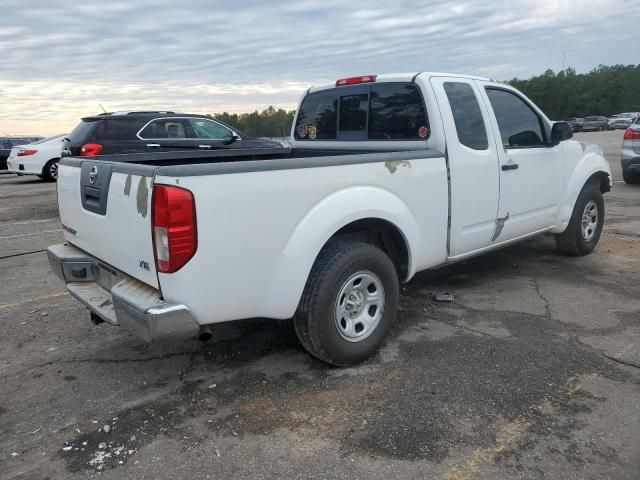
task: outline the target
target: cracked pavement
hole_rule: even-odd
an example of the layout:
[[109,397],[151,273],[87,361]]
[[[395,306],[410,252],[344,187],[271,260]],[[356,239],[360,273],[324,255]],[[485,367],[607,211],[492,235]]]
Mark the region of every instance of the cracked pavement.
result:
[[[593,255],[574,259],[557,254],[552,237],[542,237],[466,262],[418,275],[403,288],[397,325],[381,352],[360,366],[336,370],[310,358],[298,344],[291,323],[259,319],[216,326],[209,344],[187,341],[150,347],[114,327],[91,325],[86,312],[50,273],[44,248],[63,239],[56,216],[55,186],[30,177],[0,175],[0,324],[3,334],[0,351],[0,479],[114,478],[439,478],[447,480],[481,478],[638,479],[640,462],[640,187],[620,183],[619,151],[622,131],[581,134],[580,139],[602,144],[614,171],[614,191],[606,195],[607,221],[601,242]],[[454,303],[434,303],[433,292],[452,292]]]

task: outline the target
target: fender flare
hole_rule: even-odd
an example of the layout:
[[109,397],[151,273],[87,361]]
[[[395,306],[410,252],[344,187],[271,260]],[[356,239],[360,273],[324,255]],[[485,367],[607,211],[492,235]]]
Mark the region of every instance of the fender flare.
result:
[[565,231],[571,218],[577,198],[584,186],[594,175],[601,174],[607,175],[610,189],[612,185],[612,180],[610,167],[608,162],[604,157],[601,148],[594,145],[590,145],[585,148],[583,156],[573,170],[572,174],[567,183],[565,195],[560,205],[557,217],[556,227],[551,230],[551,233],[561,233]]
[[278,318],[290,318],[295,313],[313,264],[322,248],[337,231],[355,221],[366,219],[379,219],[384,220],[395,226],[403,235],[409,254],[408,279],[415,273],[415,262],[416,247],[421,244],[421,235],[418,223],[410,209],[403,200],[389,191],[373,186],[355,186],[333,192],[318,202],[298,223],[281,254],[265,299],[268,311],[279,313]]

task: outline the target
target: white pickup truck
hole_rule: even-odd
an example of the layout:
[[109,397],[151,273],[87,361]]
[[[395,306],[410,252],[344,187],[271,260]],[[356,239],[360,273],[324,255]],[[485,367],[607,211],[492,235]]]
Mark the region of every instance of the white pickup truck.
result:
[[381,345],[395,318],[399,297],[399,282],[408,282],[416,272],[463,260],[545,232],[555,234],[560,251],[573,255],[589,254],[599,241],[604,219],[603,193],[611,189],[611,172],[600,148],[573,141],[570,124],[550,121],[530,100],[510,86],[478,77],[433,73],[356,76],[305,91],[292,128],[292,152],[281,154],[249,150],[204,152],[188,151],[63,158],[59,167],[58,202],[66,243],[48,248],[50,264],[72,295],[88,307],[93,321],[118,325],[148,341],[187,335],[210,336],[209,324],[251,318],[293,319],[301,344],[313,355],[333,365],[349,365],[363,360]]

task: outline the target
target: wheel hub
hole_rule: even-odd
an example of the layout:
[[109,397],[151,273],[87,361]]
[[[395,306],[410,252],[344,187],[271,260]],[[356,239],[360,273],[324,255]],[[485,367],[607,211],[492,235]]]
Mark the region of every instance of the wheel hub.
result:
[[582,217],[581,225],[582,235],[585,241],[589,242],[593,239],[596,233],[598,224],[599,216],[598,208],[596,204],[593,200],[590,200],[585,206]]
[[337,330],[343,339],[352,342],[358,342],[363,340],[373,333],[381,320],[383,313],[385,301],[384,287],[379,277],[370,271],[361,271],[351,276],[340,288],[335,307],[335,321]]

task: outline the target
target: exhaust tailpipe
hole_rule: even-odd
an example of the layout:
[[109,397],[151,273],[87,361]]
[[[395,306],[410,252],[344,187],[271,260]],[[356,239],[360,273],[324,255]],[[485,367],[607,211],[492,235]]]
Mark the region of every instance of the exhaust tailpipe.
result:
[[212,333],[211,329],[209,325],[204,325],[202,326],[201,326],[199,331],[198,338],[200,341],[205,342],[209,341],[212,337]]

